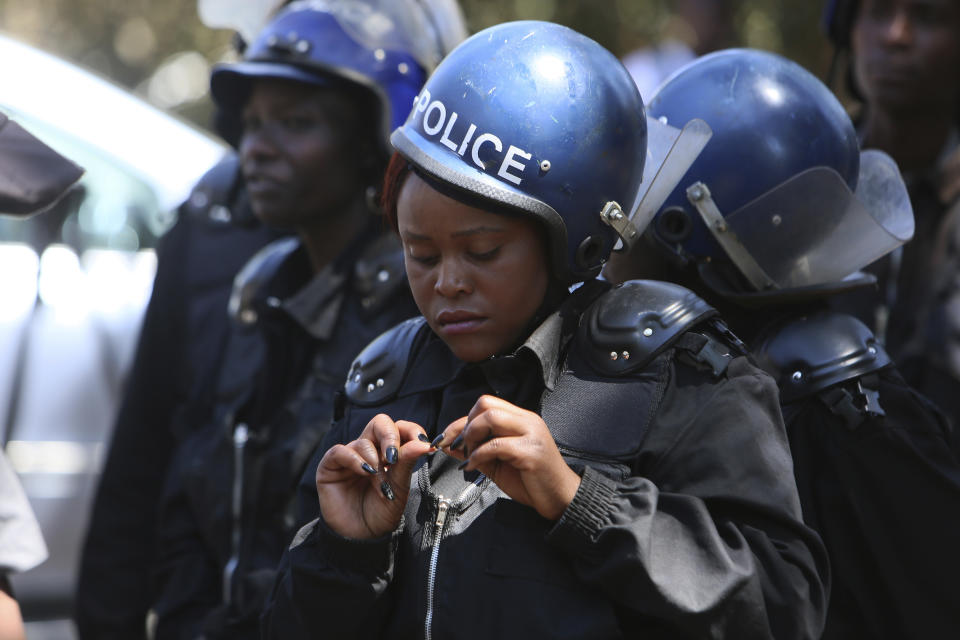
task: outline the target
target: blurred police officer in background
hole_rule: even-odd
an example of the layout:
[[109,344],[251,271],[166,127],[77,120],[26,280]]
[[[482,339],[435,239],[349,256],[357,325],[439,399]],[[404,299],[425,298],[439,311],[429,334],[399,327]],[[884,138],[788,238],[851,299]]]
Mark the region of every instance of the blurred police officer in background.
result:
[[[84,171],[72,162],[61,156],[0,112],[0,215],[28,215],[48,208],[65,195],[82,175]],[[5,457],[3,447],[7,434],[0,434],[0,640],[21,640],[25,637],[21,614],[8,578],[10,573],[28,570],[44,561],[48,555],[40,529],[16,475]]]
[[761,366],[777,379],[805,521],[822,535],[831,560],[832,586],[824,638],[948,638],[960,628],[954,583],[960,570],[956,533],[960,528],[960,461],[950,445],[951,425],[932,403],[906,384],[876,336],[856,318],[827,309],[829,298],[875,284],[875,278],[858,270],[910,239],[914,227],[908,195],[895,163],[879,150],[860,152],[853,124],[829,89],[802,67],[768,52],[734,49],[705,56],[678,73],[650,100],[649,115],[675,123],[701,117],[713,130],[713,137],[650,225],[643,245],[609,263],[606,274],[614,280],[656,276],[689,285],[721,310],[735,332],[750,343]]
[[399,245],[385,227],[375,201],[387,154],[387,135],[403,119],[428,72],[464,34],[458,7],[451,2],[309,0],[289,4],[276,15],[244,52],[243,61],[214,68],[210,87],[218,107],[240,121],[238,157],[252,212],[267,226],[294,229],[296,236],[275,241],[256,254],[236,276],[229,304],[232,319],[215,376],[206,420],[171,424],[179,444],[169,469],[161,505],[153,609],[157,617],[156,638],[256,638],[260,609],[275,566],[293,531],[288,507],[304,465],[330,423],[336,393],[355,354],[376,335],[415,312],[403,275]]
[[875,330],[910,384],[940,405],[956,425],[960,423],[960,294],[958,279],[960,272],[960,156],[957,145],[960,105],[960,5],[954,0],[833,0],[826,5],[825,26],[838,55],[837,70],[843,72],[847,90],[860,104],[854,118],[862,148],[879,148],[893,157],[902,171],[909,190],[916,221],[915,239],[868,269],[878,277],[879,289],[844,298],[841,308],[855,313]]
[[[252,213],[237,154],[231,153],[201,180],[180,210],[177,223],[163,238],[158,249],[158,271],[123,406],[118,417],[87,537],[76,596],[75,619],[82,638],[135,638],[145,636],[144,620],[151,600],[150,571],[156,550],[157,510],[162,481],[179,434],[208,421],[215,406],[217,374],[225,356],[230,318],[226,312],[234,276],[253,253],[270,241],[293,233],[293,228],[266,224]],[[238,48],[243,51],[277,7],[286,3],[276,0],[245,3],[242,7],[214,0],[199,0],[199,13],[207,26],[236,28]],[[228,102],[216,111],[216,128],[233,146],[239,145],[240,114],[236,104]],[[462,38],[459,13],[435,11],[433,17],[443,31]]]
[[160,239],[157,250],[158,266],[135,357],[115,423],[80,562],[80,573],[75,598],[75,621],[82,638],[136,638],[144,636],[144,619],[149,603],[149,566],[155,546],[157,504],[164,476],[176,442],[171,424],[199,424],[210,413],[213,392],[212,383],[224,352],[229,318],[225,311],[234,275],[257,250],[278,237],[289,235],[289,231],[265,226],[254,218],[239,173],[239,161],[233,152],[201,179],[186,202],[179,209],[176,224]]
[[[290,235],[291,230],[263,225],[251,211],[236,152],[232,151],[203,177],[180,208],[174,226],[160,239],[157,249],[157,271],[130,375],[112,432],[110,446],[102,472],[82,554],[73,615],[81,639],[133,639],[146,637],[145,619],[150,602],[150,568],[156,549],[157,507],[163,481],[176,441],[171,425],[203,424],[213,407],[214,381],[225,349],[229,318],[226,309],[234,276],[254,253],[272,240]],[[217,111],[216,128],[232,145],[237,145],[236,115]]]

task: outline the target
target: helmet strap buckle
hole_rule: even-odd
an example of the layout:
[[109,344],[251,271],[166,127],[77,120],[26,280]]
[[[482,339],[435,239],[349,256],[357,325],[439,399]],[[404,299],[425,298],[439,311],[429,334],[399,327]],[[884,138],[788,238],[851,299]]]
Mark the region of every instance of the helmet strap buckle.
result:
[[686,189],[686,194],[688,199],[698,212],[707,228],[730,259],[743,275],[757,291],[763,291],[780,288],[777,284],[764,270],[738,238],[734,231],[730,229],[715,203],[707,186],[701,182],[696,182]]

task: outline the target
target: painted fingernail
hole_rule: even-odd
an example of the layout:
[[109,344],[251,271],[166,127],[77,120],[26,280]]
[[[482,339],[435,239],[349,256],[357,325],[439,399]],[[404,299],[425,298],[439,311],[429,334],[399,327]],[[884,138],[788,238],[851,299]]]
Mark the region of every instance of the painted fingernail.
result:
[[395,497],[394,493],[389,483],[385,480],[381,483],[380,487],[383,494],[388,500],[393,501]]
[[449,450],[455,450],[462,446],[464,440],[463,433],[460,433],[449,446]]
[[386,462],[391,465],[396,464],[398,460],[398,452],[397,448],[393,446],[389,446],[386,451]]
[[469,459],[465,459],[457,468],[459,470],[464,470],[469,463],[470,461]]
[[430,440],[426,434],[422,433],[417,436],[419,440],[423,442],[428,443],[430,442]]
[[377,473],[377,470],[369,464],[365,462],[361,464],[361,466],[364,471],[372,475]]
[[442,432],[434,438],[431,442],[431,446],[437,448],[444,438],[445,434]]

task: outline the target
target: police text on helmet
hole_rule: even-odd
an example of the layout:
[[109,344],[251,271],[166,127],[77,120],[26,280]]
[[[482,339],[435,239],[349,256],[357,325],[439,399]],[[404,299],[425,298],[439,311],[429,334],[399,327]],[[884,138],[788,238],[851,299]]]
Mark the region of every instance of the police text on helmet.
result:
[[[439,99],[431,101],[430,91],[424,89],[414,101],[413,113],[414,117],[422,114],[419,124],[422,131],[427,137],[435,137],[440,134],[440,143],[462,157],[469,152],[469,157],[476,166],[485,171],[489,165],[480,159],[480,150],[485,144],[491,145],[496,152],[502,155],[497,175],[515,185],[520,185],[523,179],[510,171],[524,172],[527,164],[517,159],[530,160],[533,155],[520,148],[510,144],[504,154],[504,143],[496,134],[484,132],[477,135],[477,126],[471,122],[464,129],[464,125],[457,126],[458,115],[456,111],[452,111]],[[459,132],[453,132],[455,125]]]

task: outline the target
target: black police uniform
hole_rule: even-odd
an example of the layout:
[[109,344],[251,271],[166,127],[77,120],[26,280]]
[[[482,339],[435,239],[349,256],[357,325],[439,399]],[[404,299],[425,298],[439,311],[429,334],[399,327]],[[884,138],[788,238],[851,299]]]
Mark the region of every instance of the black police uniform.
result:
[[130,376],[113,430],[109,451],[94,503],[82,555],[74,611],[78,633],[83,640],[133,640],[146,637],[145,619],[151,601],[150,572],[156,547],[157,509],[163,481],[176,441],[171,425],[200,425],[210,411],[211,380],[222,358],[228,321],[226,310],[234,275],[255,252],[282,234],[256,223],[240,184],[237,155],[229,154],[200,180],[185,203],[179,209],[176,224],[162,237],[157,248],[158,268]]
[[960,461],[950,445],[951,428],[945,417],[926,399],[908,386],[867,327],[849,315],[820,311],[776,322],[757,339],[757,359],[778,381],[805,521],[822,535],[831,561],[833,581],[824,638],[923,639],[953,638],[960,629],[960,609],[957,605],[956,579],[960,572],[960,547],[956,544],[960,523]]
[[296,238],[279,240],[260,251],[236,277],[230,305],[234,319],[215,387],[213,412],[206,423],[188,429],[178,448],[168,476],[162,503],[159,559],[156,569],[158,594],[153,606],[158,618],[157,638],[257,638],[260,609],[281,553],[297,529],[289,507],[308,459],[331,423],[334,397],[353,358],[372,338],[416,311],[404,279],[399,242],[393,233],[375,233],[382,221],[372,218],[370,227],[321,272],[314,275],[306,252]]
[[[603,283],[582,286],[513,353],[472,364],[461,363],[421,319],[411,320],[382,337],[359,356],[348,377],[344,412],[310,465],[333,443],[353,441],[377,412],[419,423],[431,436],[468,411],[481,394],[494,394],[543,415],[567,463],[583,477],[577,495],[558,521],[552,522],[509,498],[481,474],[457,470],[458,461],[439,452],[423,457],[416,469],[404,518],[397,532],[376,540],[344,540],[317,519],[302,527],[286,555],[263,620],[263,636],[280,639],[323,637],[594,638],[634,637],[818,638],[824,613],[826,560],[818,538],[802,522],[773,381],[736,352],[733,340],[708,305],[680,286],[645,281],[629,283],[596,296]],[[301,518],[317,518],[316,490],[312,471],[301,480]]]

